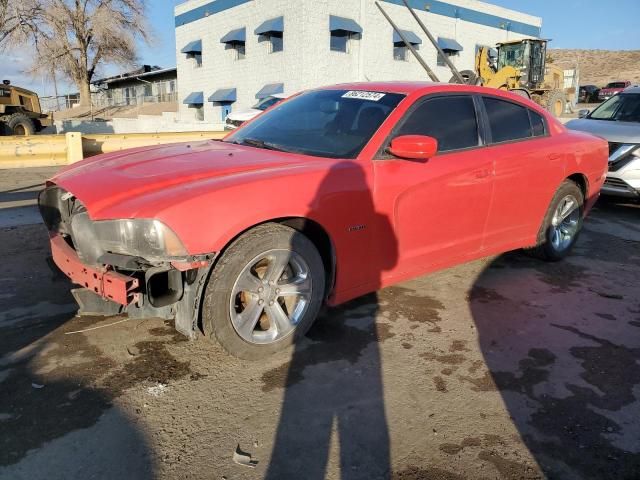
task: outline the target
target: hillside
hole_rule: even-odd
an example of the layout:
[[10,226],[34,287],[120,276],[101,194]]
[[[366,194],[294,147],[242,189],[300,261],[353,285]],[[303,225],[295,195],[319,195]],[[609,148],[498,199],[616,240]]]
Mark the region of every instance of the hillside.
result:
[[629,80],[633,83],[640,84],[640,50],[618,51],[595,50],[551,49],[547,52],[553,60],[554,64],[567,67],[573,67],[577,63],[580,70],[580,81],[581,85],[592,84],[602,87],[609,82],[617,80]]

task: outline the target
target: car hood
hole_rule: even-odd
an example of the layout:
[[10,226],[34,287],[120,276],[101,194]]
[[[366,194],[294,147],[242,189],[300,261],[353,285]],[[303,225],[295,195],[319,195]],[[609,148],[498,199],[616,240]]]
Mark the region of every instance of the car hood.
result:
[[[126,203],[140,205],[146,199],[169,198],[172,190],[179,190],[186,195],[198,185],[207,182],[207,189],[221,188],[226,185],[261,180],[298,169],[302,170],[323,164],[320,159],[243,146],[217,141],[196,142],[140,148],[92,157],[66,168],[50,180],[77,197],[84,205],[93,219],[117,218],[125,209]],[[131,209],[132,217],[137,213]]]
[[603,88],[599,91],[602,93],[618,93],[623,91],[625,89],[623,88]]
[[249,109],[238,112],[233,112],[229,114],[227,118],[228,118],[234,121],[247,121],[253,118],[263,112],[258,109]]
[[619,143],[640,143],[640,123],[586,119],[577,119],[569,121],[566,125],[567,128],[593,134],[601,137],[610,142]]

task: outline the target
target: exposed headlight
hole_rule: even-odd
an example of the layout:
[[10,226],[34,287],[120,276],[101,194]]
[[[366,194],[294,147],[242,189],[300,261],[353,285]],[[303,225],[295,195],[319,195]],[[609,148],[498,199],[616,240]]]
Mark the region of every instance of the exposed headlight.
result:
[[72,222],[73,240],[80,258],[94,264],[102,254],[108,252],[141,257],[149,261],[160,260],[165,260],[169,257],[183,257],[189,255],[178,237],[171,229],[158,220],[150,219],[131,219],[100,221],[91,221],[86,213],[74,215]]

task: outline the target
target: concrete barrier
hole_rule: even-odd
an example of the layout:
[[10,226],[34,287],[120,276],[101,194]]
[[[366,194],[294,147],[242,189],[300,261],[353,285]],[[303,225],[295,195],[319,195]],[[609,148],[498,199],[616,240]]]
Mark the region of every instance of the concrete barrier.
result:
[[63,135],[49,135],[15,136],[0,137],[0,169],[48,166],[67,165],[91,156],[123,150],[131,148],[165,144],[223,138],[228,132],[189,132],[138,134],[103,134],[83,135],[77,132],[70,132]]

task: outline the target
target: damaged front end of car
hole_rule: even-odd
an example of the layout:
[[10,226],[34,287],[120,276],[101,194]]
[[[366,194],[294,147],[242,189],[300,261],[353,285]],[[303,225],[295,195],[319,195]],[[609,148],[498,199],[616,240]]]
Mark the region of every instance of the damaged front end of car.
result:
[[179,238],[170,228],[157,219],[117,219],[97,221],[91,219],[85,205],[71,193],[54,184],[50,184],[39,194],[39,209],[49,232],[53,263],[74,283],[82,287],[71,290],[79,306],[78,315],[110,315],[125,314],[135,318],[157,317],[175,321],[175,328],[189,338],[194,338],[197,330],[201,295],[216,254],[189,255]]

